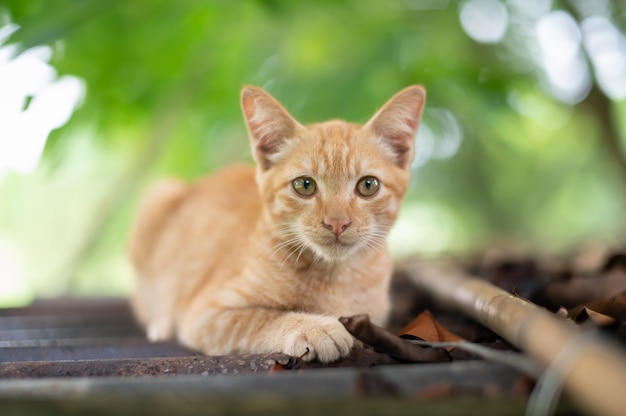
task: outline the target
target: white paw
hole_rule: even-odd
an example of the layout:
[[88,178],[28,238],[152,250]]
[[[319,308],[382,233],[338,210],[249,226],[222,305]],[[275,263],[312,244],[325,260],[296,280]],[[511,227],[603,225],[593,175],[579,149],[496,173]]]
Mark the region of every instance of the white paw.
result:
[[330,362],[338,359],[348,354],[354,343],[354,338],[347,331],[337,318],[325,316],[310,315],[300,318],[293,328],[289,331],[284,340],[282,352],[289,355],[298,357],[302,356],[302,359],[308,361],[317,359],[321,362]]
[[147,335],[147,339],[151,342],[156,342],[168,340],[172,338],[173,334],[173,326],[170,320],[162,319],[163,320],[154,321],[148,324],[146,330]]

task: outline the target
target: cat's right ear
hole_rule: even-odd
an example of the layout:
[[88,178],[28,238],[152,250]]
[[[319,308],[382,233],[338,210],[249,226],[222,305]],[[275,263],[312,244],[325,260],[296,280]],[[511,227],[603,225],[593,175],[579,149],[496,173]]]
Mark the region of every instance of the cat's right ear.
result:
[[243,86],[241,93],[241,106],[250,137],[254,158],[264,171],[272,166],[273,158],[280,150],[286,140],[294,136],[297,130],[302,127],[277,100],[261,88],[253,86]]
[[404,89],[391,98],[372,118],[363,128],[372,130],[386,148],[390,149],[397,165],[405,169],[409,168],[413,157],[415,136],[421,117],[425,102],[426,92],[422,86],[414,85]]

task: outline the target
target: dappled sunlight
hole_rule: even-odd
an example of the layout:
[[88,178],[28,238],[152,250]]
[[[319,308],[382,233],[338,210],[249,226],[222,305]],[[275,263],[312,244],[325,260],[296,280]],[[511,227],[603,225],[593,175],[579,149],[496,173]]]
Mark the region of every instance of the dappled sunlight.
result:
[[412,166],[414,169],[426,164],[429,160],[434,159],[442,160],[451,158],[457,153],[461,145],[463,138],[463,131],[459,122],[452,112],[446,109],[432,108],[428,108],[425,112],[423,119],[415,139],[415,154]]
[[546,14],[537,21],[536,34],[540,50],[540,62],[547,79],[549,89],[555,97],[564,102],[574,104],[585,98],[591,86],[592,81],[586,61],[581,50],[581,33],[579,28],[572,16],[562,11],[557,11]]
[[[0,191],[0,201],[11,201],[10,205],[0,205],[0,284],[0,288],[5,288],[0,297],[0,302],[6,304],[25,303],[37,296],[50,296],[63,293],[71,287],[75,290],[105,294],[122,293],[129,288],[130,272],[119,265],[124,256],[126,245],[126,219],[119,225],[111,224],[115,230],[107,245],[105,261],[97,249],[89,261],[89,278],[85,279],[85,264],[75,265],[75,258],[83,251],[87,236],[94,223],[109,188],[119,186],[116,180],[121,162],[115,153],[105,152],[84,132],[69,139],[63,147],[63,155],[60,160],[62,166],[54,168],[45,158],[30,175],[8,174]],[[99,238],[108,238],[106,233]],[[18,210],[10,207],[23,207]]]
[[449,249],[456,245],[455,249],[460,249],[458,237],[460,233],[451,214],[445,207],[433,204],[419,203],[407,203],[402,209],[396,223],[390,232],[389,239],[390,249],[395,257],[401,257],[417,252],[432,254],[436,254]]
[[551,10],[553,4],[553,0],[509,0],[505,3],[517,14],[524,18],[529,19],[536,19],[542,16],[547,13]]
[[[67,122],[85,94],[85,83],[75,77],[67,76],[58,77],[57,72],[49,63],[53,50],[47,46],[33,47],[17,55],[17,45],[1,45],[20,26],[7,22],[0,29],[0,195],[3,194],[1,186],[11,171],[22,175],[32,175],[37,168],[42,157],[46,142],[51,131],[62,126]],[[21,221],[20,214],[11,214],[10,210],[3,215],[9,215],[12,224],[0,231],[0,305],[24,304],[35,296],[35,287],[31,276],[33,258],[31,249],[34,245],[32,240],[20,241],[14,227]],[[9,193],[3,200],[15,203],[16,193]],[[38,198],[29,199],[28,204],[38,204]],[[52,250],[48,250],[49,254],[59,256]],[[29,222],[33,224],[33,218],[23,219]],[[31,208],[26,213],[34,212]],[[9,20],[4,16],[3,20]]]
[[[51,48],[47,46],[33,47],[16,56],[17,48],[14,44],[0,47],[0,134],[0,182],[7,171],[14,171],[26,174],[33,172],[42,156],[46,141],[51,131],[64,125],[80,102],[85,94],[85,84],[77,78],[70,76],[57,77],[57,71],[49,64],[52,54]],[[0,28],[0,44],[19,27],[11,23]]]
[[507,30],[509,17],[507,9],[504,4],[497,0],[471,0],[462,3],[460,7],[460,18],[462,26],[468,35],[478,42],[487,43],[496,43],[502,40]]
[[594,16],[586,18],[582,23],[582,30],[584,34],[584,44],[595,70],[599,85],[606,94],[614,100],[621,100],[626,99],[626,39],[609,19],[604,16]]
[[[0,117],[0,175],[3,171],[12,170],[25,174],[32,173],[41,159],[46,141],[51,131],[64,125],[69,119],[76,105],[84,94],[85,88],[83,83],[75,77],[65,76],[38,89],[31,100],[28,108],[22,111],[12,113],[8,111],[3,112],[6,119]],[[28,75],[10,81],[18,83],[22,80],[32,79]]]

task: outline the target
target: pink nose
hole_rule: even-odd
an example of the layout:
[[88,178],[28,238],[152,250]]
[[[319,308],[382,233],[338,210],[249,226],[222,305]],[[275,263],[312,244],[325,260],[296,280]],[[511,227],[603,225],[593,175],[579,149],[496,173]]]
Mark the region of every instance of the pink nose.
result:
[[338,240],[340,234],[344,232],[351,224],[351,221],[346,217],[327,217],[322,222],[323,227],[327,229],[333,233]]

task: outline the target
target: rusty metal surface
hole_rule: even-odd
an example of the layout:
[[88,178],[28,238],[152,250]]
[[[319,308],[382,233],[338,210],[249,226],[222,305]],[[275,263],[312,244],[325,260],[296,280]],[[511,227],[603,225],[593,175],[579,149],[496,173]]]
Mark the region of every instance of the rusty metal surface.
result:
[[134,358],[155,356],[190,355],[189,351],[172,344],[148,344],[142,331],[135,322],[127,301],[120,299],[58,299],[56,300],[38,301],[26,308],[0,309],[0,362],[65,360],[119,358]]
[[[462,361],[450,363],[414,364],[398,366],[383,366],[365,369],[352,368],[348,369],[329,368],[309,371],[292,371],[269,375],[260,372],[240,375],[219,375],[211,376],[207,374],[155,378],[147,377],[128,378],[120,379],[107,377],[95,378],[76,378],[0,380],[0,398],[15,396],[29,397],[56,396],[62,395],[66,397],[83,395],[90,390],[102,393],[153,395],[157,392],[185,393],[212,396],[230,394],[244,390],[261,393],[279,392],[301,396],[309,395],[313,392],[327,396],[343,396],[353,394],[385,393],[390,391],[398,395],[411,395],[420,390],[439,383],[448,383],[451,379],[465,392],[482,391],[488,384],[491,389],[504,390],[517,382],[519,373],[506,365],[481,361]],[[31,390],[31,386],[39,387],[39,390]]]
[[97,327],[75,328],[52,328],[30,329],[20,329],[0,330],[0,348],[15,346],[19,347],[28,346],[54,346],[59,344],[58,340],[67,340],[64,345],[72,345],[71,340],[92,339],[96,340],[110,338],[140,338],[144,336],[132,327],[115,327],[95,326]]
[[[398,362],[387,356],[368,349],[355,349],[351,355],[331,364],[322,364],[318,362],[295,361],[290,357],[282,354],[209,356],[199,355],[174,344],[150,344],[138,351],[139,355],[155,355],[147,353],[146,348],[162,346],[166,356],[159,358],[122,358],[118,356],[108,359],[97,358],[91,359],[51,360],[46,361],[28,360],[14,360],[10,362],[0,362],[0,379],[32,378],[43,377],[124,377],[153,376],[237,374],[284,371],[288,368],[296,371],[305,369],[324,368],[365,368],[382,365],[397,364]],[[103,357],[102,351],[92,355]],[[33,352],[29,352],[21,356],[24,358]],[[76,357],[76,352],[66,354]],[[119,346],[115,352],[119,355]]]
[[[0,409],[3,416],[64,414],[73,415],[129,415],[146,414],[155,416],[211,414],[246,415],[314,415],[323,414],[362,415],[412,415],[447,414],[462,415],[479,413],[484,416],[499,415],[524,415],[525,395],[498,395],[511,389],[517,384],[518,374],[507,366],[480,361],[466,361],[453,363],[395,366],[383,366],[371,369],[330,369],[264,374],[234,375],[118,378],[114,377],[0,380]],[[457,395],[452,396],[446,387],[452,379]]]
[[15,348],[0,348],[0,363],[5,362],[28,362],[84,360],[111,359],[145,358],[156,357],[186,356],[193,355],[193,353],[174,343],[166,343],[148,344],[142,341],[137,343],[111,340],[110,344],[104,345],[94,345],[59,347],[37,347]]
[[[268,355],[237,355],[214,357],[206,357],[172,342],[149,343],[135,322],[127,302],[119,299],[60,299],[55,301],[39,301],[26,308],[0,309],[0,378],[57,377],[88,377],[113,376],[120,377],[181,375],[268,372],[278,361],[296,370],[330,366],[314,362],[289,362],[289,357],[280,354]],[[370,349],[355,349],[350,356],[333,363],[331,367],[365,367],[398,362],[385,355],[379,354]],[[279,364],[277,370],[284,369]]]
[[[98,360],[133,359],[159,357],[188,357],[196,354],[172,342],[151,344],[147,342],[142,330],[135,322],[127,301],[120,299],[59,299],[55,300],[39,301],[25,308],[0,309],[0,363],[23,363],[22,366],[34,365],[38,362],[49,362],[50,374],[64,373],[57,368],[74,365],[65,363],[80,360]],[[49,375],[40,371],[37,376]]]
[[117,300],[111,300],[106,303],[102,300],[95,300],[93,305],[80,301],[60,300],[56,302],[39,302],[26,308],[0,309],[0,348],[46,347],[59,346],[88,345],[90,339],[97,345],[103,344],[102,340],[109,339],[119,340],[128,339],[144,339],[143,332],[135,322],[127,303]]
[[268,410],[267,414],[292,414],[315,405],[319,411],[337,413],[337,403],[343,403],[343,409],[364,414],[375,409],[369,405],[358,408],[363,398],[382,397],[394,399],[378,408],[396,414],[419,397],[444,397],[447,404],[452,396],[491,397],[499,392],[525,397],[528,385],[517,371],[506,366],[477,360],[435,364],[391,365],[399,362],[370,348],[354,348],[350,356],[329,365],[298,360],[280,354],[257,355],[204,356],[174,343],[148,343],[134,319],[126,301],[113,299],[79,300],[39,301],[30,307],[0,310],[0,407],[2,415],[34,414],[147,414],[162,415],[178,413],[196,414],[207,409],[215,409],[215,414],[230,413],[240,405],[243,413],[258,413],[258,408]]
[[196,375],[229,374],[246,373],[259,371],[267,373],[278,360],[288,361],[288,357],[277,354],[275,355],[251,356],[226,356],[216,357],[194,356],[156,358],[129,359],[87,360],[68,361],[61,364],[53,361],[26,363],[22,362],[0,363],[0,379],[15,378],[62,377],[130,377],[155,376]]

